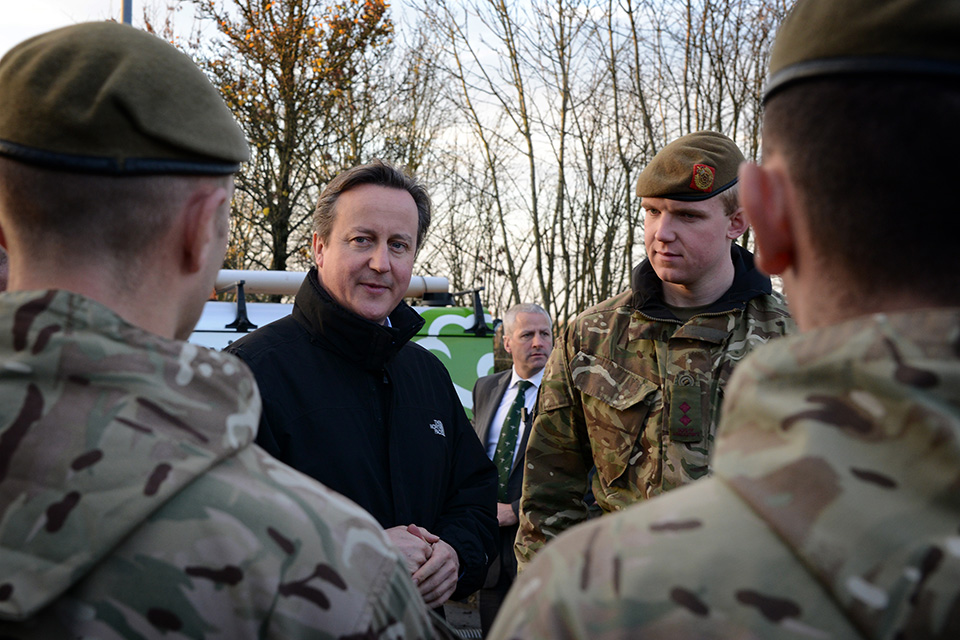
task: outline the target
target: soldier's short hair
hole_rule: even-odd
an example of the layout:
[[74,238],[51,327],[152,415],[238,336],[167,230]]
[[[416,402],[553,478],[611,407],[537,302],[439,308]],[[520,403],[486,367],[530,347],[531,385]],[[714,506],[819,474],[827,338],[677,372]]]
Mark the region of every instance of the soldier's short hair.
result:
[[850,296],[861,296],[846,303],[854,305],[874,299],[875,294],[895,292],[941,304],[960,303],[960,262],[956,258],[956,196],[951,175],[960,138],[956,122],[960,113],[960,49],[956,45],[960,27],[960,4],[954,0],[904,0],[892,3],[867,0],[798,0],[782,23],[770,55],[770,78],[764,93],[764,154],[774,149],[783,155],[820,261],[835,274],[850,281]]
[[[128,280],[139,261],[162,234],[166,232],[188,198],[202,182],[226,187],[232,183],[232,176],[104,176],[51,170],[0,157],[0,210],[29,250],[39,252],[54,259],[60,254],[65,261],[84,256],[112,261],[125,271],[123,281]],[[224,214],[222,224],[226,227],[229,218]]]
[[[117,283],[136,285],[136,269],[158,237],[163,234],[192,192],[201,183],[227,186],[250,152],[244,134],[216,88],[188,56],[160,38],[126,25],[107,22],[91,22],[60,28],[23,41],[0,59],[0,209],[27,251],[67,267],[78,260],[94,260],[117,269]],[[229,220],[225,214],[219,222],[225,234]]]
[[935,300],[960,302],[960,262],[956,257],[956,209],[951,172],[960,143],[960,130],[952,125],[960,114],[960,81],[941,78],[879,77],[828,78],[808,81],[799,86],[782,89],[768,100],[764,121],[764,150],[782,153],[802,205],[810,233],[820,258],[853,279],[863,299],[894,289]]
[[539,305],[532,303],[520,303],[509,308],[504,315],[503,322],[504,336],[512,332],[516,322],[518,314],[523,313],[538,313],[542,315],[547,319],[548,323],[552,323],[552,319],[547,311]]
[[417,251],[421,248],[431,221],[431,202],[425,187],[416,179],[395,166],[377,159],[366,164],[357,166],[342,172],[327,184],[320,195],[313,217],[313,231],[323,240],[328,240],[336,215],[336,203],[341,194],[359,186],[369,184],[405,190],[413,197],[418,212]]
[[3,247],[0,247],[0,291],[5,291],[8,285],[9,271],[9,263],[7,254]]
[[728,217],[732,215],[740,208],[739,193],[739,183],[738,183],[725,190],[716,196],[718,199],[723,209],[724,215]]

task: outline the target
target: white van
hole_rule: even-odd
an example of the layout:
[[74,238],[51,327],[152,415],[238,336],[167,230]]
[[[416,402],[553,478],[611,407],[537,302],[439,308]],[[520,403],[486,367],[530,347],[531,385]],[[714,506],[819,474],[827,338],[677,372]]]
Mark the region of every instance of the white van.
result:
[[[472,414],[472,388],[478,378],[493,373],[494,365],[492,318],[482,309],[479,290],[450,294],[447,278],[413,276],[406,297],[415,301],[414,308],[425,320],[425,325],[412,340],[432,351],[447,368],[463,406]],[[217,294],[236,289],[238,299],[233,302],[208,301],[189,341],[213,349],[222,349],[248,332],[290,314],[292,310],[292,300],[307,272],[220,270],[216,282]],[[291,303],[246,302],[245,296],[250,294],[277,294],[290,297]],[[454,306],[455,297],[472,293],[473,306]]]

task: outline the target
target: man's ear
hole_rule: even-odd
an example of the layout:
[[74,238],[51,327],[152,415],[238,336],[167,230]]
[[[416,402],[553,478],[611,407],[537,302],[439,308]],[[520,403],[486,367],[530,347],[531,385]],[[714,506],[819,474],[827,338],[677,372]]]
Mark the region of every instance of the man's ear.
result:
[[219,252],[223,234],[221,217],[223,213],[221,209],[229,200],[228,190],[222,186],[214,189],[197,189],[190,197],[184,207],[183,215],[183,268],[189,273],[195,273],[203,269],[214,253]]
[[312,236],[312,246],[314,262],[318,268],[322,266],[324,241],[315,231]]
[[503,347],[506,352],[512,356],[512,348],[510,344],[510,339],[508,335],[504,331],[503,340]]
[[755,260],[758,267],[767,274],[781,274],[794,265],[795,240],[790,211],[794,204],[790,196],[788,177],[778,167],[760,166],[753,163],[743,163],[739,169],[740,199],[747,222],[753,227],[757,249]]
[[727,217],[728,221],[727,238],[731,240],[735,240],[741,236],[746,231],[749,226],[749,223],[743,211],[743,206],[737,208],[734,212]]

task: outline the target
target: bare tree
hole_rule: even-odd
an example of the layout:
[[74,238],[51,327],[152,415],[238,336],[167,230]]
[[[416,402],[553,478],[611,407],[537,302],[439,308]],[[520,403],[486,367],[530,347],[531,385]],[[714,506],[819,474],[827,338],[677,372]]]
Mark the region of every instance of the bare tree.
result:
[[642,213],[633,189],[637,174],[663,145],[680,135],[709,127],[734,137],[751,157],[758,148],[763,59],[789,0],[535,0],[522,6],[500,0],[437,0],[418,7],[442,47],[434,63],[447,79],[445,96],[458,120],[450,126],[459,133],[434,142],[430,158],[441,166],[437,185],[447,206],[442,244],[431,245],[429,268],[455,272],[458,278],[487,285],[489,305],[500,311],[519,300],[539,300],[562,322],[580,310],[627,287],[632,268],[642,257]]
[[[394,39],[394,25],[385,0],[169,0],[160,18],[155,4],[143,10],[146,27],[194,55],[219,88],[247,133],[253,157],[238,176],[230,240],[225,265],[230,268],[307,268],[312,262],[309,248],[311,212],[320,188],[340,170],[377,157],[426,175],[433,163],[424,161],[449,109],[439,90],[433,59],[433,39],[421,28],[414,27],[400,43]],[[194,7],[202,25],[212,25],[217,33],[211,38],[196,25],[188,41],[174,33],[173,14],[188,5]]]
[[643,257],[643,215],[633,189],[637,175],[664,144],[685,133],[710,127],[736,138],[748,157],[755,158],[759,148],[760,97],[770,42],[791,0],[535,0],[521,4],[500,0],[424,0],[398,43],[384,0],[190,0],[217,31],[217,38],[193,41],[193,50],[222,91],[252,140],[254,157],[238,181],[229,265],[277,268],[309,265],[308,220],[318,189],[339,170],[377,156],[406,166],[426,180],[435,201],[434,228],[418,258],[419,271],[449,277],[455,289],[486,288],[486,300],[496,313],[521,300],[541,301],[559,322],[628,287],[631,270]]

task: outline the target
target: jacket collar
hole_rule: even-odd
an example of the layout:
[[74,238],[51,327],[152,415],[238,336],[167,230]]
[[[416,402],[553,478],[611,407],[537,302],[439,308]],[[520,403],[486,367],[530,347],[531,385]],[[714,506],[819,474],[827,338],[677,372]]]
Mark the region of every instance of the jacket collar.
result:
[[[702,313],[721,313],[743,309],[750,300],[761,295],[769,295],[772,291],[771,279],[755,268],[753,255],[741,246],[732,243],[731,250],[731,257],[735,270],[734,279],[728,290]],[[633,270],[631,284],[633,293],[632,306],[646,315],[658,319],[677,320],[664,304],[662,292],[662,282],[647,258],[646,259]]]
[[296,295],[292,316],[311,335],[311,339],[366,370],[380,370],[420,329],[425,321],[408,305],[402,300],[389,316],[392,326],[388,327],[368,320],[339,305],[321,285],[314,266],[308,274]]

